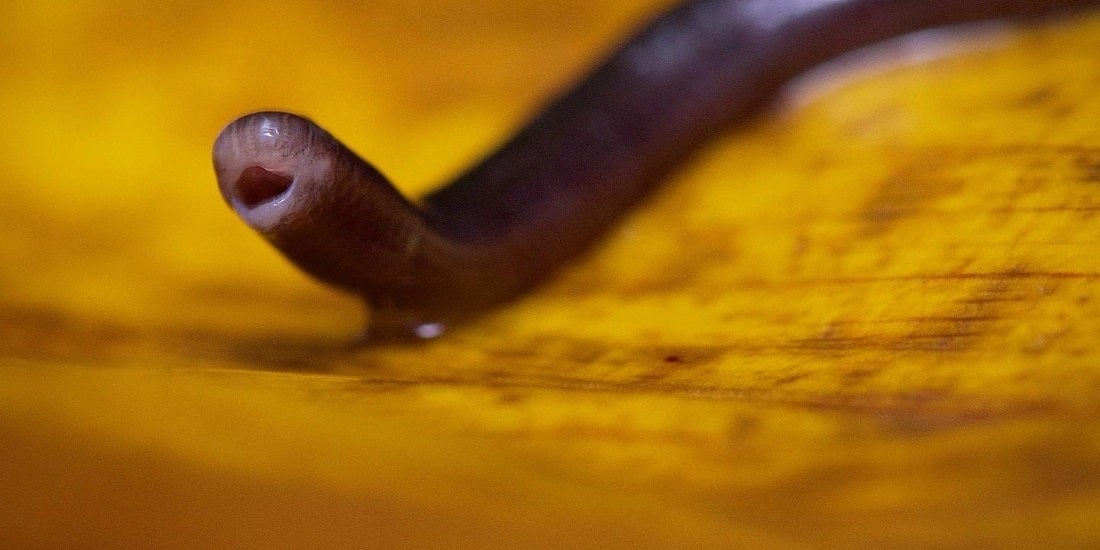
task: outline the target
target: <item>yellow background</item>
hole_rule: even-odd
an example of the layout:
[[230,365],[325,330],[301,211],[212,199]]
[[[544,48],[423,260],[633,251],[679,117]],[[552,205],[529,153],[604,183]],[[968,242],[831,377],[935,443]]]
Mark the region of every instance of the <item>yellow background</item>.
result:
[[766,116],[716,141],[593,251],[529,297],[421,346],[354,346],[364,315],[357,301],[308,281],[235,218],[218,197],[210,167],[210,144],[224,123],[249,110],[278,107],[307,114],[369,158],[411,194],[420,195],[474,161],[663,1],[382,1],[365,3],[15,2],[0,21],[0,399],[0,541],[6,546],[470,546],[526,544],[599,546],[1088,546],[1100,543],[1100,142],[1100,16],[1093,14],[1018,28],[983,28],[941,43],[933,60],[914,61],[912,43],[879,50],[878,62],[822,73],[798,86]]

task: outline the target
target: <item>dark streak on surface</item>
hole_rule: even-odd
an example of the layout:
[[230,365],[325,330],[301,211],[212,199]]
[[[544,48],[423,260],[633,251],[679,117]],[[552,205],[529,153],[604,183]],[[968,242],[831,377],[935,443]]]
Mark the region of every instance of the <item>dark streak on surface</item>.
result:
[[900,171],[890,176],[884,180],[860,211],[861,227],[861,236],[866,237],[880,235],[902,219],[916,215],[936,200],[949,195],[961,189],[965,182],[940,177],[930,168],[935,166],[936,160],[924,159],[927,161]]
[[[1076,157],[1075,161],[1083,182],[1088,183],[1100,183],[1100,151],[1093,151],[1092,154],[1082,154]],[[1093,207],[1094,209],[1100,207]]]
[[[769,381],[766,374],[729,378],[726,369],[740,357],[787,355],[798,350],[820,359],[822,351],[853,350],[852,346],[865,346],[869,349],[903,349],[940,352],[969,338],[958,334],[924,334],[909,342],[868,338],[839,338],[788,345],[745,342],[716,345],[651,348],[625,348],[597,341],[575,342],[558,338],[550,349],[524,346],[510,356],[504,349],[488,353],[496,370],[453,368],[447,373],[404,370],[402,363],[382,364],[361,361],[368,355],[349,354],[336,340],[327,344],[311,338],[289,338],[285,335],[260,335],[234,336],[215,330],[171,329],[135,331],[49,309],[0,304],[0,356],[36,361],[100,363],[104,367],[141,360],[135,349],[155,349],[160,362],[175,357],[188,366],[238,371],[244,365],[258,370],[354,376],[360,381],[347,391],[404,391],[411,388],[450,387],[478,387],[500,393],[501,404],[518,403],[532,390],[678,396],[687,399],[748,402],[805,409],[862,412],[909,417],[935,416],[948,425],[1023,414],[1073,416],[1074,410],[1042,397],[989,398],[963,403],[949,392],[935,397],[885,393],[859,385],[887,368],[859,363],[848,367],[841,361],[836,372],[851,391],[807,392],[797,389],[797,382],[813,378],[818,370],[800,368]],[[681,372],[707,368],[705,376],[680,378]],[[940,336],[954,340],[947,347],[934,341]]]
[[1057,87],[1050,84],[1046,84],[1032,90],[1018,100],[1017,105],[1024,107],[1033,107],[1042,106],[1048,103],[1057,96]]
[[192,364],[224,364],[227,359],[265,370],[313,372],[325,372],[327,360],[345,356],[348,349],[346,343],[336,339],[328,343],[313,337],[294,334],[268,334],[231,335],[214,329],[199,328],[145,327],[138,329],[131,325],[80,316],[57,308],[14,304],[0,302],[0,357],[30,361],[98,364],[107,367],[123,362],[132,362],[141,358],[141,350],[150,350]]
[[[984,338],[997,334],[998,327],[1003,331],[1009,330],[999,322],[1011,317],[1027,304],[1033,304],[1054,293],[1058,287],[1053,283],[1041,285],[1042,292],[1032,293],[1025,291],[1034,287],[1034,279],[1055,281],[1072,278],[1059,273],[1051,277],[1037,277],[1035,273],[1022,269],[1015,269],[995,274],[962,274],[945,278],[926,277],[930,280],[953,280],[978,282],[978,286],[969,290],[959,289],[966,293],[940,306],[942,313],[887,320],[893,323],[902,322],[910,325],[910,331],[900,334],[889,331],[879,335],[866,333],[872,326],[849,327],[852,323],[831,323],[830,329],[809,338],[792,340],[793,346],[801,349],[848,354],[866,350],[936,352],[960,353],[970,350]],[[853,328],[860,330],[858,335],[846,334]],[[864,320],[860,325],[872,323]]]
[[87,360],[100,361],[122,354],[128,346],[144,337],[144,333],[132,327],[120,324],[101,322],[91,322],[76,317],[58,309],[46,306],[0,303],[0,355],[19,359],[51,362]]
[[360,381],[363,389],[370,391],[393,391],[397,388],[452,387],[473,387],[503,391],[544,390],[574,392],[612,393],[619,395],[664,395],[703,400],[748,402],[771,406],[785,406],[798,409],[882,414],[898,417],[929,416],[950,419],[949,424],[986,421],[1021,416],[1050,416],[1071,418],[1080,413],[1052,399],[1032,398],[999,399],[968,402],[961,401],[950,392],[920,392],[909,394],[892,394],[868,392],[852,393],[818,393],[692,384],[667,383],[639,385],[629,381],[623,382],[566,377],[544,374],[537,377],[504,378],[440,377],[413,380],[397,378],[363,377]]

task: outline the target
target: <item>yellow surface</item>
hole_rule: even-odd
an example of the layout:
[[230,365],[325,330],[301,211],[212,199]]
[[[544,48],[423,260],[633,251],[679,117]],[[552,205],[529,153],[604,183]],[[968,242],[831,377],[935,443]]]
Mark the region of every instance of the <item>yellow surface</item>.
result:
[[209,146],[221,126],[243,111],[276,107],[306,113],[367,155],[413,195],[429,189],[478,157],[660,1],[385,2],[360,5],[246,2],[217,7],[190,3],[16,2],[0,21],[0,182],[0,545],[21,547],[186,546],[592,546],[1084,547],[1100,545],[1100,62],[1100,15],[964,36],[946,56],[918,63],[894,60],[844,79],[821,77],[767,117],[716,142],[595,250],[535,294],[423,346],[352,346],[363,316],[358,304],[299,275],[220,203],[209,164]]

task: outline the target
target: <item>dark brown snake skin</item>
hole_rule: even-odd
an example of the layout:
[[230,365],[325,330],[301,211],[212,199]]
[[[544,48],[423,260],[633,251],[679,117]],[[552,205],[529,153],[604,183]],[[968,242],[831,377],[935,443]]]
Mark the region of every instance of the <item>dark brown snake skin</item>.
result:
[[610,224],[711,136],[760,111],[790,79],[825,60],[894,36],[941,25],[999,18],[1021,18],[1100,4],[1090,0],[690,0],[662,14],[626,42],[575,87],[562,95],[472,169],[415,204],[400,195],[381,173],[311,121],[289,113],[261,112],[245,116],[226,126],[214,145],[214,165],[222,195],[241,217],[304,270],[325,281],[364,296],[372,310],[372,332],[427,337],[439,334],[443,326],[521,294],[594,241]]

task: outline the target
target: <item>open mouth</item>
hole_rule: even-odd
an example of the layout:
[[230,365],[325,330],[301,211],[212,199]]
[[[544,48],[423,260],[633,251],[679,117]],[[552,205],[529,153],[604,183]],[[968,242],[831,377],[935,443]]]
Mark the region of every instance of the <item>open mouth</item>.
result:
[[270,171],[259,166],[251,166],[242,171],[236,182],[234,188],[237,200],[244,206],[251,209],[266,203],[272,202],[284,195],[291,186],[294,180],[288,175],[282,173]]

